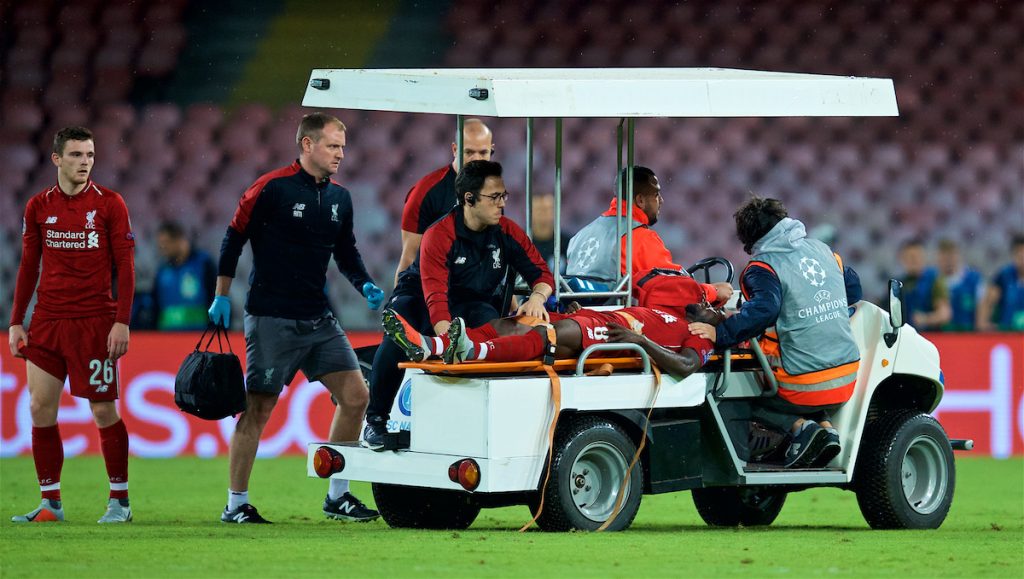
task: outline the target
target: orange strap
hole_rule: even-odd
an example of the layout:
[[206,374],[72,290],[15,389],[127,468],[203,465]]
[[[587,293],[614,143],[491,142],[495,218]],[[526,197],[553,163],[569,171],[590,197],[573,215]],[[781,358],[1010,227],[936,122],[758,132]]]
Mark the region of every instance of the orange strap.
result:
[[625,325],[632,331],[643,336],[643,324],[640,322],[633,316],[625,311],[618,310],[610,312],[622,319],[627,323]]
[[554,440],[561,404],[561,397],[560,380],[557,374],[550,365],[545,365],[544,368],[550,379],[553,411],[553,416],[548,431],[548,452],[545,477],[540,490],[540,498],[537,511],[532,519],[521,528],[520,527],[519,532],[525,532],[534,524],[541,514],[544,506],[544,501],[546,492],[546,488],[549,483],[554,446]]
[[660,391],[661,381],[661,373],[657,366],[652,363],[651,367],[655,377],[655,387],[654,392],[641,437],[640,443],[628,468],[618,494],[612,515],[595,531],[600,532],[606,530],[614,521],[620,512],[625,496],[626,486],[630,483],[632,469],[635,467],[646,445],[646,439],[650,422],[650,418],[656,403]]
[[[431,374],[460,375],[471,374],[504,373],[520,373],[541,372],[545,369],[543,363],[539,360],[512,362],[467,361],[459,364],[445,364],[439,360],[429,360],[421,362],[400,362],[399,367],[403,369],[419,369]],[[595,368],[607,363],[619,370],[627,370],[642,368],[642,360],[638,357],[617,357],[613,358],[591,357],[584,362],[585,368]],[[557,371],[571,371],[575,369],[578,359],[558,359],[550,366]]]

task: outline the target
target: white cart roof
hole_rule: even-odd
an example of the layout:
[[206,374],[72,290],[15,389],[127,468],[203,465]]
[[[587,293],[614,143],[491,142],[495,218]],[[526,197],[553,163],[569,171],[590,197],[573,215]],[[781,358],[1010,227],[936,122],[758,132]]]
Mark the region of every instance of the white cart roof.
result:
[[[575,68],[571,69],[313,69],[302,104],[308,107],[509,117],[765,117],[818,116],[899,116],[892,79],[852,77],[707,68]],[[330,87],[324,89],[314,88],[315,79],[327,79]],[[486,98],[470,96],[472,89],[486,89]]]

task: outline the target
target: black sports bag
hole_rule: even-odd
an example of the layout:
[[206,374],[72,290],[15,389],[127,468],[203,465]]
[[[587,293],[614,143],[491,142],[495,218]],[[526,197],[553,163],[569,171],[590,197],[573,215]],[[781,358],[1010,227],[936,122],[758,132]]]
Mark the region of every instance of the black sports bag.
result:
[[[246,395],[243,372],[238,357],[233,354],[226,330],[220,325],[210,324],[200,338],[194,351],[187,356],[181,365],[175,379],[175,402],[182,411],[207,420],[217,420],[246,411]],[[208,351],[215,337],[221,352]],[[205,351],[200,351],[201,345],[212,327],[213,333],[206,341]],[[228,345],[229,352],[224,353],[221,335]]]

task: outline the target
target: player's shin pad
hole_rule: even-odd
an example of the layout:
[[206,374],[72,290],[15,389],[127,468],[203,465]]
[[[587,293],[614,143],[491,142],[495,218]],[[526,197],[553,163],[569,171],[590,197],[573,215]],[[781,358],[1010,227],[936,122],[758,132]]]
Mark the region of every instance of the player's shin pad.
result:
[[557,337],[553,325],[537,317],[525,315],[516,316],[516,321],[521,324],[533,327],[544,327],[546,331],[545,333],[546,341],[543,351],[543,364],[549,366],[554,364],[557,344]]

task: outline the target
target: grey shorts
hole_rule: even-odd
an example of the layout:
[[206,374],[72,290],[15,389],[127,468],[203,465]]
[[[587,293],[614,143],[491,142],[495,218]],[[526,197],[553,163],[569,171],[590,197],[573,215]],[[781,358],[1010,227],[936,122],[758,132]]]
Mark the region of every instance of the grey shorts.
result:
[[262,393],[279,394],[301,368],[308,381],[315,381],[328,374],[339,371],[358,370],[359,366],[355,353],[345,333],[336,319],[330,314],[315,320],[297,320],[264,316],[255,316],[245,313],[244,326],[246,345],[246,386],[249,391]]

